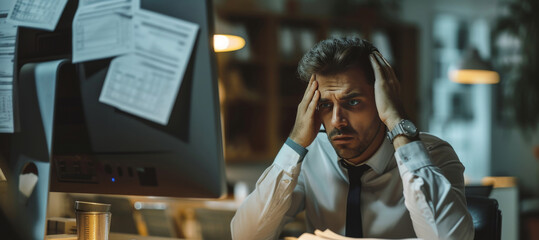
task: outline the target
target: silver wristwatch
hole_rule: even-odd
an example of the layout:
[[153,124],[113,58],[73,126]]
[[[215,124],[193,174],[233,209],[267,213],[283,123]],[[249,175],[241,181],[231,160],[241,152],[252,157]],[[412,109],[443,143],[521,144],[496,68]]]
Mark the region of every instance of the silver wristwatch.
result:
[[410,139],[415,138],[417,137],[419,132],[415,125],[409,120],[403,119],[390,131],[387,132],[387,137],[390,141],[392,144],[395,137],[400,135],[404,135]]

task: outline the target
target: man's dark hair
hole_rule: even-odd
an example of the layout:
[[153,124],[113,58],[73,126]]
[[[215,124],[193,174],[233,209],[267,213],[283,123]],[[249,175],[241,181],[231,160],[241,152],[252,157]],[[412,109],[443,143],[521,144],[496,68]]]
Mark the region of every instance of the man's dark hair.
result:
[[346,71],[351,67],[358,66],[364,71],[369,84],[374,84],[374,73],[370,62],[369,55],[373,52],[379,50],[366,40],[358,38],[343,37],[341,38],[333,38],[324,40],[318,43],[306,53],[300,61],[298,67],[298,74],[301,80],[307,82],[309,81],[312,74],[331,75],[340,73]]

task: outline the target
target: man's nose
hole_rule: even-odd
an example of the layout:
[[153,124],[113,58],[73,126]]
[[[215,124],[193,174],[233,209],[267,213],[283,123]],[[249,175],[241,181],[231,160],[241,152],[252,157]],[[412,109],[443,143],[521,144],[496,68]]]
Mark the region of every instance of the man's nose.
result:
[[348,125],[348,121],[344,113],[342,108],[339,106],[334,106],[332,113],[331,125],[332,123],[333,127],[338,128],[338,129]]

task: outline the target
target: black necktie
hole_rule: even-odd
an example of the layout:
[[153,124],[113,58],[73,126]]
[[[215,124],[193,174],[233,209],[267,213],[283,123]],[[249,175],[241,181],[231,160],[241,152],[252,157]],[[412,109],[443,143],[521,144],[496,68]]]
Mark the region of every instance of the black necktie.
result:
[[356,167],[345,163],[346,162],[342,161],[343,165],[348,169],[349,183],[350,181],[347,202],[346,225],[346,236],[359,238],[363,237],[362,224],[362,219],[360,202],[361,194],[361,177],[369,168],[369,166],[365,164]]

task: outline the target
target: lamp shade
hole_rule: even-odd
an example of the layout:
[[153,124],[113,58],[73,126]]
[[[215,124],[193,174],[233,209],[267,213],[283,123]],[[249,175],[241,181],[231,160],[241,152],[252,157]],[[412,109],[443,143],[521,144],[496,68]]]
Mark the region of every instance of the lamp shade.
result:
[[499,82],[499,74],[495,71],[494,71],[489,63],[481,59],[477,50],[478,49],[470,49],[465,53],[463,58],[453,66],[449,69],[449,77],[451,81],[464,84],[495,84]]

